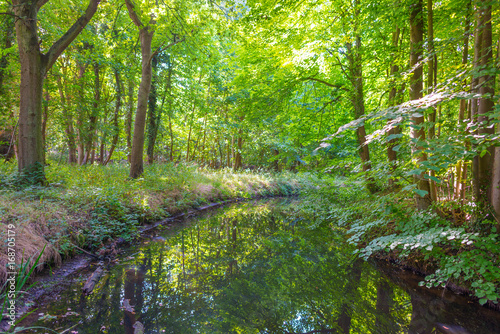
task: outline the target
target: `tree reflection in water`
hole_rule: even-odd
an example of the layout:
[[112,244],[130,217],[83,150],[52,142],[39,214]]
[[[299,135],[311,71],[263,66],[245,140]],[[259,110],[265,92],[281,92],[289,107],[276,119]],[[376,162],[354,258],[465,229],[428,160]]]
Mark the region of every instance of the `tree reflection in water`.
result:
[[497,314],[488,314],[489,322],[456,320],[467,312],[482,314],[483,310],[460,301],[449,302],[435,295],[433,291],[418,287],[414,275],[395,273],[393,269],[383,267],[379,270],[352,255],[352,249],[344,243],[342,234],[329,223],[313,221],[290,214],[295,203],[270,201],[234,205],[186,223],[182,229],[164,234],[165,240],[153,241],[130,250],[120,265],[112,267],[91,296],[81,299],[79,292],[80,281],[72,282],[59,302],[51,305],[45,311],[52,315],[62,315],[68,307],[78,310],[80,317],[59,317],[55,322],[37,324],[60,329],[82,322],[76,329],[80,333],[132,333],[143,327],[145,333],[411,333],[434,333],[441,323],[467,329],[471,333],[489,333],[490,328],[499,324]]

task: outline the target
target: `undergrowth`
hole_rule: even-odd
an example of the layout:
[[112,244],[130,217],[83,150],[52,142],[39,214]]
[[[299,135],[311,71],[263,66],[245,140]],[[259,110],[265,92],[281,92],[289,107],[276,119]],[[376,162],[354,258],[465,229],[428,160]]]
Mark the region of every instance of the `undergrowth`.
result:
[[461,210],[470,210],[462,214],[469,219],[455,220],[449,213],[449,208],[456,206],[450,201],[442,201],[427,211],[417,211],[414,206],[411,189],[389,190],[370,195],[362,183],[345,180],[322,178],[323,186],[313,191],[309,190],[299,209],[306,217],[310,217],[311,224],[317,224],[327,220],[335,230],[342,230],[346,235],[348,242],[356,246],[358,255],[366,260],[372,256],[391,256],[424,272],[430,273],[421,284],[430,287],[446,286],[450,282],[469,288],[483,305],[489,301],[496,303],[499,298],[500,276],[500,244],[494,222],[487,219],[474,219],[473,207],[469,208],[461,204]]
[[[136,180],[128,179],[128,166],[119,164],[107,166],[74,166],[54,164],[45,168],[47,186],[26,185],[16,173],[14,164],[0,163],[0,215],[1,219],[0,236],[6,236],[6,224],[15,224],[18,240],[16,245],[19,254],[23,254],[27,258],[39,253],[41,248],[46,247],[40,262],[60,262],[62,257],[72,256],[76,251],[75,246],[95,251],[111,239],[120,237],[126,240],[130,240],[136,237],[140,225],[158,220],[208,203],[237,198],[248,198],[296,194],[300,189],[312,186],[314,177],[306,174],[251,172],[247,171],[234,172],[229,169],[217,170],[201,169],[193,165],[158,164],[146,166],[144,176]],[[0,283],[6,278],[1,268],[5,268],[6,260],[3,249],[5,245],[0,244]]]

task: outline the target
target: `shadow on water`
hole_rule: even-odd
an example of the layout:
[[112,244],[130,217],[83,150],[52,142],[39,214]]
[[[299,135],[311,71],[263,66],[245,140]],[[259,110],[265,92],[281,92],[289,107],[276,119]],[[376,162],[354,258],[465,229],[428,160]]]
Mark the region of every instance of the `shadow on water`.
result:
[[48,305],[38,310],[35,319],[31,319],[31,325],[44,326],[60,331],[73,326],[72,333],[311,333],[498,333],[500,328],[500,315],[472,304],[464,298],[446,292],[418,287],[419,277],[379,263],[375,264],[363,262],[352,255],[352,249],[344,243],[342,235],[326,223],[318,224],[289,214],[294,201],[275,201],[237,204],[187,222],[175,231],[166,231],[152,241],[128,250],[118,265],[111,267],[90,296],[84,297],[80,293],[84,281],[77,277],[67,283],[67,288]]

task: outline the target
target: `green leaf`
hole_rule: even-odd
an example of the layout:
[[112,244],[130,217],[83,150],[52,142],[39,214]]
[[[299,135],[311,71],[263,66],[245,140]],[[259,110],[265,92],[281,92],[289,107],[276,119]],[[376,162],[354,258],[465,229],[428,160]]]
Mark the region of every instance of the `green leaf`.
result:
[[427,191],[419,189],[414,189],[413,191],[417,194],[422,197],[425,197],[428,193]]

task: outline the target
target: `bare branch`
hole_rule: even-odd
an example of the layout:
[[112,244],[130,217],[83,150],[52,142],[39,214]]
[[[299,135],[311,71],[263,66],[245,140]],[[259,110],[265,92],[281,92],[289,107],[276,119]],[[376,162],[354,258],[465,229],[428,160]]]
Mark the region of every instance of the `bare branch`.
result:
[[67,31],[60,39],[56,41],[44,56],[47,63],[47,70],[50,69],[60,55],[71,43],[79,34],[92,18],[96,11],[100,0],[90,0],[89,4],[85,12]]

